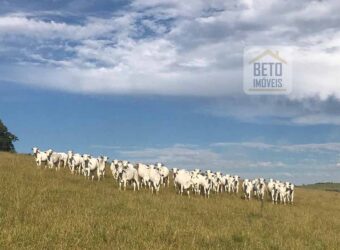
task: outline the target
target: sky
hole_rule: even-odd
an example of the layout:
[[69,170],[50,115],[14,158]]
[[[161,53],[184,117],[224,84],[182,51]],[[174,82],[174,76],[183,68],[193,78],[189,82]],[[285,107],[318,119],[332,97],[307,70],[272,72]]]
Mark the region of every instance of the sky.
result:
[[[19,139],[15,144],[17,152],[28,153],[34,145],[44,150],[50,148],[59,151],[71,150],[96,156],[104,154],[113,159],[125,159],[135,162],[155,163],[160,160],[170,167],[210,169],[238,175],[244,178],[263,177],[291,181],[297,184],[331,181],[340,182],[340,15],[340,3],[334,0],[324,1],[290,0],[196,1],[144,0],[128,1],[92,0],[84,1],[76,0],[8,1],[0,0],[0,118]],[[243,54],[245,46],[286,46],[293,50],[292,83],[293,91],[288,95],[245,95],[242,84]]]

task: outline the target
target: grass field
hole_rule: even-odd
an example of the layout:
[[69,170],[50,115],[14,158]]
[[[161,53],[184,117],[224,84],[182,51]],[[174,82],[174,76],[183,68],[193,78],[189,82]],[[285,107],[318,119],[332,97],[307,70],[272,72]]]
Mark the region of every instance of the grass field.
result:
[[32,156],[0,153],[0,231],[0,249],[64,249],[68,248],[79,249],[340,249],[340,192],[296,188],[295,205],[273,205],[269,202],[265,202],[262,207],[260,202],[254,200],[249,202],[242,200],[240,196],[220,195],[212,195],[210,199],[194,196],[190,199],[176,195],[173,187],[161,190],[159,196],[151,195],[148,191],[144,190],[135,193],[130,189],[126,191],[119,191],[116,183],[110,177],[99,183],[86,180],[81,176],[73,176],[65,169],[59,172],[47,169],[37,169]]

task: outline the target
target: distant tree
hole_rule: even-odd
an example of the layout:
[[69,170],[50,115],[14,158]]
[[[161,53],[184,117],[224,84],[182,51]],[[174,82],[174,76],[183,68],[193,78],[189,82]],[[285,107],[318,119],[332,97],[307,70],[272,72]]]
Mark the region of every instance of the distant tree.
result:
[[3,123],[0,119],[0,151],[16,152],[14,147],[13,142],[17,141],[18,139],[15,135],[9,132],[7,128]]

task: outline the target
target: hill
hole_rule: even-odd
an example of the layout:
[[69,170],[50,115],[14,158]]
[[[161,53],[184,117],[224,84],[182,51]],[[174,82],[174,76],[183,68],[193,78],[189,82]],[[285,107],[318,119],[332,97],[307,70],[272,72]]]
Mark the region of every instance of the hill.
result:
[[268,201],[263,203],[253,200],[249,202],[243,200],[238,196],[225,194],[212,195],[210,199],[192,196],[190,199],[176,195],[173,187],[161,189],[159,196],[151,195],[146,189],[135,193],[130,189],[126,191],[119,191],[117,185],[112,179],[107,177],[101,182],[85,180],[83,176],[72,176],[68,170],[63,169],[59,172],[48,169],[40,169],[36,167],[32,156],[0,153],[0,248],[5,249],[19,248],[32,249],[74,248],[79,249],[337,249],[340,244],[340,193],[301,188],[297,188],[295,205],[273,205]]
[[340,183],[334,183],[328,182],[326,183],[318,183],[306,185],[303,185],[302,188],[313,189],[321,190],[330,191],[340,192]]

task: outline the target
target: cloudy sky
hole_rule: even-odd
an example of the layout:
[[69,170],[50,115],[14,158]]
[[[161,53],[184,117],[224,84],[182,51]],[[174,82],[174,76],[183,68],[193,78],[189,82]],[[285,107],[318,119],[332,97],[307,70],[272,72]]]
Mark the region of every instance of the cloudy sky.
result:
[[[169,1],[147,0],[125,1],[94,0],[82,1],[49,0],[36,1],[0,0],[0,117],[21,140],[15,144],[19,152],[28,152],[32,146],[62,150],[72,149],[81,153],[106,154],[110,157],[149,162],[162,161],[172,167],[211,169],[238,174],[243,177],[265,176],[302,183],[321,181],[340,181],[340,15],[340,4],[337,0],[323,1],[264,0],[224,1]],[[293,51],[293,92],[284,96],[250,96],[243,93],[242,80],[243,48],[254,45],[271,46],[289,46]]]

